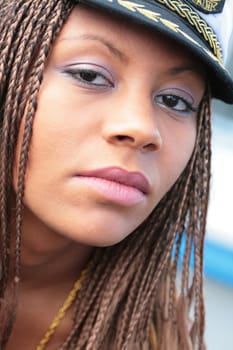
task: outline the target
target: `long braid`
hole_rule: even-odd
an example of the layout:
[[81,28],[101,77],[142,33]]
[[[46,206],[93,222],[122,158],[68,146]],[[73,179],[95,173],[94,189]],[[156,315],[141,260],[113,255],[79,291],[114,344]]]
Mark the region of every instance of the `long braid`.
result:
[[[148,270],[147,277],[145,273],[144,281],[145,285],[143,289],[143,293],[141,299],[139,301],[135,316],[134,314],[131,319],[132,327],[131,331],[133,335],[133,330],[135,326],[139,321],[144,310],[148,308],[152,294],[155,293],[161,276],[163,272],[166,268],[168,264],[171,253],[172,248],[176,234],[176,229],[177,225],[174,225],[174,227],[170,233],[171,237],[163,254],[161,254],[159,262],[156,263],[156,259],[152,257],[156,255],[155,254],[152,256],[148,264],[147,270]],[[154,273],[151,275],[150,271],[154,270]],[[178,214],[180,216],[181,214],[181,210]],[[154,268],[157,264],[157,269]],[[181,202],[181,209],[182,207],[182,200]],[[128,331],[128,338],[130,334]],[[151,276],[151,279],[148,277]]]
[[[0,46],[2,50],[0,69],[1,86],[0,97],[3,102],[1,102],[1,122],[2,126],[1,151],[1,188],[0,192],[1,226],[1,242],[2,250],[1,254],[3,261],[3,277],[1,283],[1,296],[3,297],[9,276],[9,272],[10,228],[10,210],[9,201],[12,183],[12,169],[14,158],[14,153],[20,122],[24,116],[24,122],[23,139],[21,147],[17,188],[16,208],[15,243],[14,282],[16,282],[16,289],[14,288],[12,296],[15,300],[17,293],[17,287],[20,276],[20,264],[21,232],[23,209],[24,181],[30,141],[32,133],[32,124],[36,109],[36,101],[39,89],[42,79],[42,74],[51,45],[71,10],[73,5],[68,1],[61,2],[58,0],[54,2],[40,1],[39,5],[37,1],[18,1],[17,4],[13,4],[9,1],[4,9],[6,12],[3,22],[2,35]],[[3,345],[9,335],[13,320],[13,316],[11,322],[7,325],[2,325],[1,336]],[[3,319],[5,311],[1,309],[0,314]],[[11,24],[13,17],[15,20]]]
[[[203,315],[204,312],[203,307],[204,304],[203,299],[203,278],[202,274],[203,266],[203,252],[207,207],[207,203],[206,199],[209,195],[210,169],[210,113],[209,108],[210,104],[207,98],[203,109],[203,114],[206,116],[204,125],[202,125],[202,137],[206,142],[200,148],[200,152],[202,155],[203,162],[199,166],[199,170],[196,166],[196,180],[202,173],[202,178],[200,179],[205,186],[201,187],[201,183],[197,181],[195,182],[196,196],[196,206],[199,206],[199,210],[197,212],[197,216],[199,227],[199,232],[197,231],[197,227],[195,227],[194,240],[194,287],[196,296],[195,305],[195,318],[197,331],[199,334],[199,340],[203,334],[204,330]],[[200,341],[197,345],[197,349],[200,349]]]
[[[114,247],[96,249],[94,253],[87,277],[76,299],[73,326],[61,349],[90,349],[94,350],[114,348],[119,349],[129,349],[130,344],[134,344],[132,349],[136,348],[135,343],[141,344],[148,339],[150,322],[153,316],[156,301],[159,296],[159,287],[166,271],[170,270],[170,291],[167,296],[168,315],[175,319],[175,282],[182,237],[186,234],[186,243],[181,293],[185,297],[194,298],[195,309],[192,342],[200,350],[203,342],[203,328],[202,271],[203,266],[202,258],[204,229],[208,197],[210,142],[209,100],[205,96],[200,111],[200,123],[196,145],[191,159],[185,170],[171,190],[167,193],[147,220],[130,236]],[[11,0],[3,2],[0,0],[0,48],[3,53],[0,63],[1,137],[1,171],[0,200],[2,277],[0,281],[0,298],[4,298],[4,293],[9,277],[10,209],[12,205],[9,201],[12,179],[12,167],[19,128],[23,116],[23,138],[20,155],[16,205],[15,263],[15,281],[19,282],[20,272],[20,257],[24,186],[24,181],[32,130],[33,120],[37,106],[37,98],[47,57],[52,44],[72,8],[72,1],[62,0],[37,1],[33,0],[15,2]],[[194,246],[194,256],[195,266],[193,282],[193,295],[189,296],[189,268],[192,246]],[[9,335],[13,320],[13,314],[9,324],[4,323],[1,330],[3,345]],[[0,320],[3,320],[3,311],[1,307]],[[158,334],[162,340],[164,334]],[[204,149],[199,148],[204,144]]]

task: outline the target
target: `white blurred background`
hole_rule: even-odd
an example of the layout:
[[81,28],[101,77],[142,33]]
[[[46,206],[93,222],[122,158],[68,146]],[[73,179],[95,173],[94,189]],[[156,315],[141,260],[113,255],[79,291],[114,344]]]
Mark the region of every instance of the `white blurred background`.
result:
[[[213,109],[213,140],[212,173],[210,203],[208,216],[207,233],[205,248],[205,281],[206,319],[206,341],[208,350],[233,350],[233,105],[228,105],[214,100]],[[228,67],[233,77],[233,37],[232,39],[231,51],[228,60]]]

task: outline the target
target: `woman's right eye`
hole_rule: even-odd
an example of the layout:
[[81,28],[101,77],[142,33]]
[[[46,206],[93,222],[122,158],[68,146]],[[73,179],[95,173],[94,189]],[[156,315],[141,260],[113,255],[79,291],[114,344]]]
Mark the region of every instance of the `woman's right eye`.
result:
[[101,69],[98,65],[94,68],[89,65],[85,64],[84,64],[77,65],[69,67],[65,69],[65,73],[69,75],[74,79],[75,79],[78,84],[88,88],[99,88],[114,87],[113,79],[111,75],[106,69]]

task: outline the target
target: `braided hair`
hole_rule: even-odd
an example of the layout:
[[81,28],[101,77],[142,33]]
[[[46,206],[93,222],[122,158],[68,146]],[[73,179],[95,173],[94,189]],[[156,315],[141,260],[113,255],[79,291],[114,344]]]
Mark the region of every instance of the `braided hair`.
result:
[[[203,348],[204,319],[203,288],[203,246],[209,190],[210,168],[210,139],[211,135],[210,106],[210,94],[207,90],[200,104],[197,121],[197,134],[193,153],[183,173],[145,221],[129,236],[115,246],[95,249],[90,267],[82,288],[76,298],[73,325],[61,349],[83,349],[87,350],[110,349],[153,349],[199,350]],[[11,331],[14,321],[20,273],[21,242],[23,213],[24,181],[30,144],[33,128],[33,120],[37,107],[37,97],[43,77],[43,72],[51,47],[73,8],[74,4],[71,0],[0,0],[0,121],[1,125],[0,150],[0,279],[0,348],[4,348]],[[12,177],[16,145],[22,117],[24,117],[23,141],[20,152],[19,170],[15,203],[12,203]],[[186,321],[191,306],[192,312],[190,324]],[[190,263],[192,259],[194,267],[190,275]],[[12,222],[16,226],[12,235]],[[178,266],[182,256],[181,271]],[[179,278],[179,292],[176,285]]]

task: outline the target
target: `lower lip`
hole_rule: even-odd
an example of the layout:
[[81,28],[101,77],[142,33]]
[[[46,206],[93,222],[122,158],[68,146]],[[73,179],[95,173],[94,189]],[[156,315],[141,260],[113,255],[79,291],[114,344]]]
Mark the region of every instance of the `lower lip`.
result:
[[125,206],[131,206],[141,203],[145,198],[145,194],[139,190],[133,187],[128,186],[118,183],[114,181],[110,181],[105,179],[93,177],[78,176],[79,181],[92,188],[98,192],[107,199],[117,204]]

